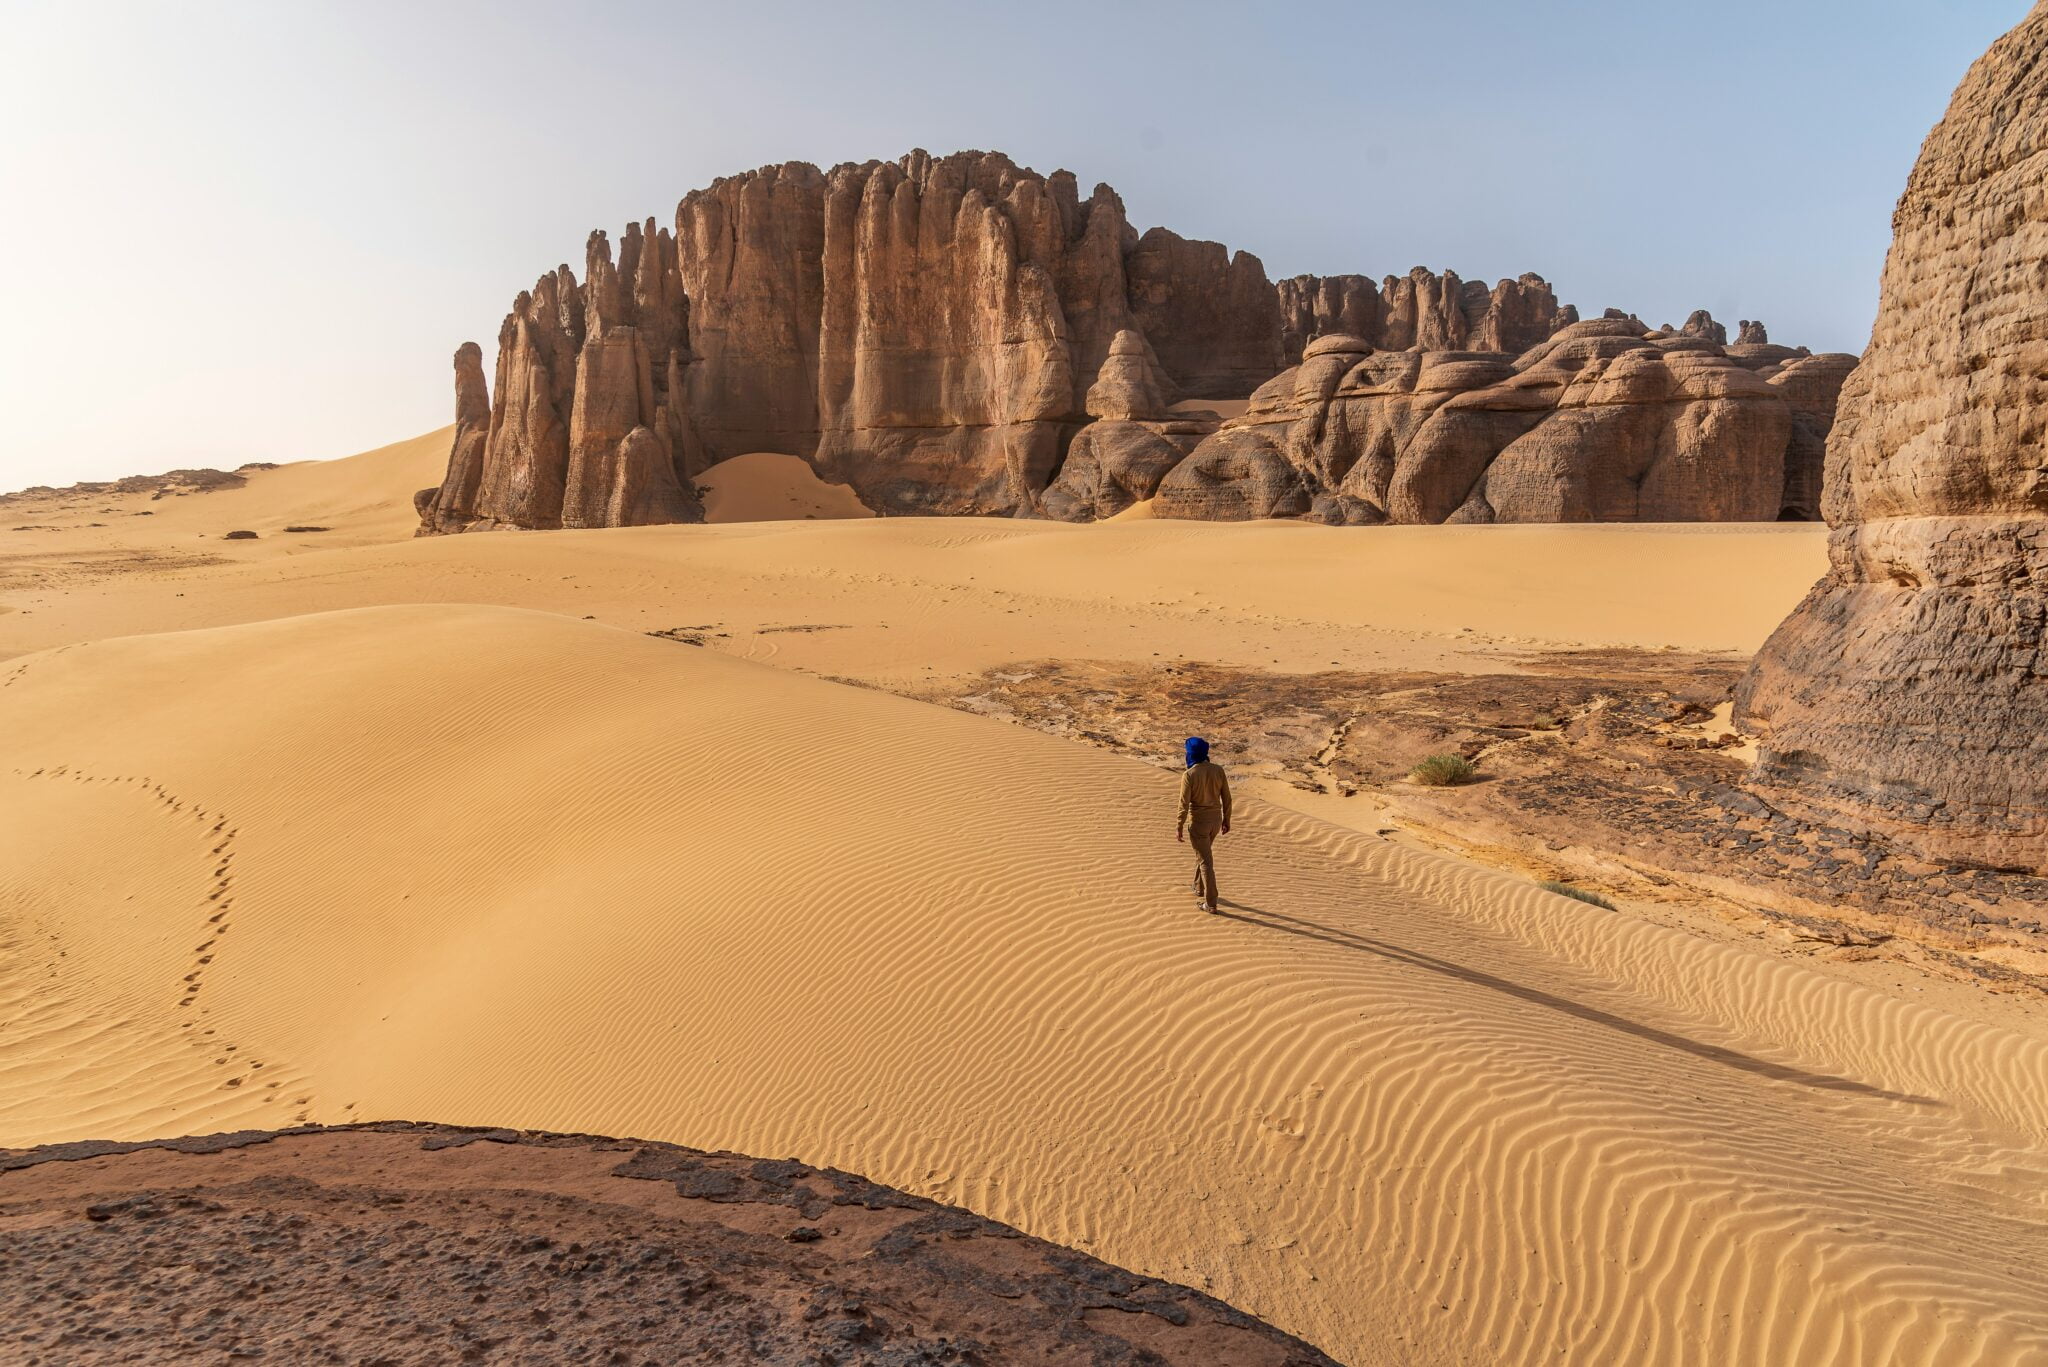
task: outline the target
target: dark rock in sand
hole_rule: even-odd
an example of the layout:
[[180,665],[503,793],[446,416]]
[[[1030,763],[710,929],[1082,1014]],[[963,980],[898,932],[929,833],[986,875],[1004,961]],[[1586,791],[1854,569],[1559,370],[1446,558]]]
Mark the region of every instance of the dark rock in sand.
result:
[[395,1123],[127,1144],[69,1144],[0,1157],[0,1358],[27,1363],[145,1361],[672,1363],[865,1367],[1150,1364],[1335,1367],[1323,1353],[1203,1294],[1126,1272],[991,1221],[832,1170],[634,1141]]

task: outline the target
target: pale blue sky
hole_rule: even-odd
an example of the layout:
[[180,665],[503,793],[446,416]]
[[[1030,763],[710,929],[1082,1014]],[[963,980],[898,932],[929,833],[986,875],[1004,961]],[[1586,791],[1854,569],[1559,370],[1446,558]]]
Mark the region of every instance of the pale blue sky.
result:
[[451,409],[448,354],[466,338],[490,344],[510,297],[546,266],[579,257],[585,232],[653,214],[667,222],[681,193],[720,174],[787,159],[833,162],[976,146],[1118,187],[1134,219],[1255,251],[1273,275],[1453,268],[1470,279],[1539,271],[1587,313],[1616,304],[1663,323],[1705,306],[1725,321],[1762,316],[1777,340],[1859,351],[1868,333],[1893,204],[1921,141],[1971,60],[2026,12],[2025,0],[1355,1],[1334,4],[1040,3],[441,4],[0,3],[11,73],[0,87],[0,227],[12,317],[0,345],[0,489],[201,464],[340,456],[445,424]]

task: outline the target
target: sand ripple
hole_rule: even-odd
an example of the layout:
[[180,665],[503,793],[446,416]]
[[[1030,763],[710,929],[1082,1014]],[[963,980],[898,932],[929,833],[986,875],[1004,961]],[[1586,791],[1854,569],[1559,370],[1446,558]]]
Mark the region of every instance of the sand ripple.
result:
[[[2048,1048],[1732,945],[1712,944],[1250,802],[1222,850],[1225,916],[1193,909],[1164,772],[993,722],[564,618],[512,610],[429,606],[363,610],[92,645],[29,659],[0,698],[0,801],[35,853],[0,867],[0,1143],[220,1127],[183,1024],[197,1013],[321,1121],[400,1116],[628,1134],[839,1165],[1214,1294],[1294,1331],[1348,1362],[2013,1363],[2048,1351]],[[234,913],[186,997],[227,851]]]

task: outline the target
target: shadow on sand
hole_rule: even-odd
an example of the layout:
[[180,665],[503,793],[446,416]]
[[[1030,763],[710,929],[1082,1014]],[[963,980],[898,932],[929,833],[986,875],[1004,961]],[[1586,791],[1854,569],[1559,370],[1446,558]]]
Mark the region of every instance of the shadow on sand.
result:
[[1737,1070],[1776,1081],[1921,1106],[1942,1104],[1931,1098],[1895,1092],[1839,1076],[1811,1072],[1779,1064],[1621,1017],[1594,1007],[1515,982],[1470,967],[1360,934],[1223,899],[1216,915],[1256,927],[1374,955],[1387,960],[1434,972]]

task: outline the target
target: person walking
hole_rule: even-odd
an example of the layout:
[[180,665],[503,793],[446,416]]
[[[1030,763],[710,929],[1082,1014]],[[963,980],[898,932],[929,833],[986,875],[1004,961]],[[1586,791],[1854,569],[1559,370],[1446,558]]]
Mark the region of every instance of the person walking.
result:
[[1186,770],[1181,785],[1176,840],[1192,842],[1197,858],[1193,884],[1201,906],[1211,914],[1218,911],[1218,895],[1212,845],[1219,834],[1228,834],[1231,828],[1232,799],[1225,771],[1209,759],[1210,746],[1204,738],[1192,737],[1185,741]]

